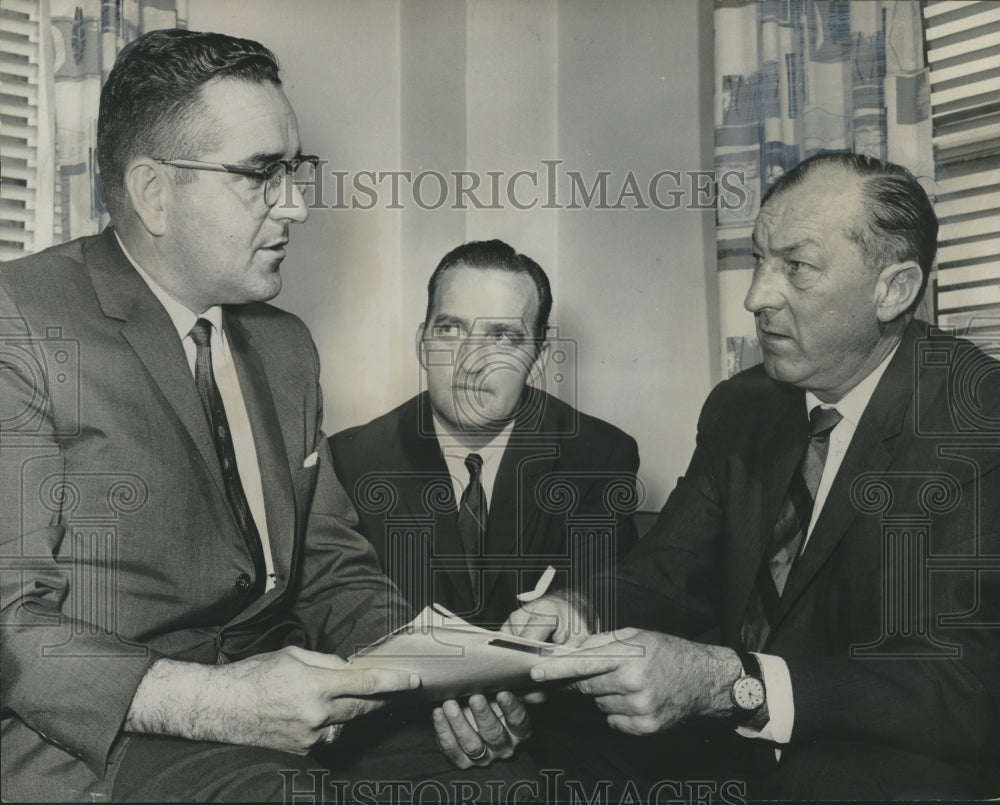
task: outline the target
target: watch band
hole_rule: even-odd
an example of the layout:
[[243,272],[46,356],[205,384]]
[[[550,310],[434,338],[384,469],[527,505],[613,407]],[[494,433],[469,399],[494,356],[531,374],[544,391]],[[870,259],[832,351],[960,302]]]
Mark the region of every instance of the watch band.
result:
[[758,657],[755,654],[747,652],[739,652],[738,655],[742,664],[745,675],[754,677],[759,679],[763,685],[763,675]]

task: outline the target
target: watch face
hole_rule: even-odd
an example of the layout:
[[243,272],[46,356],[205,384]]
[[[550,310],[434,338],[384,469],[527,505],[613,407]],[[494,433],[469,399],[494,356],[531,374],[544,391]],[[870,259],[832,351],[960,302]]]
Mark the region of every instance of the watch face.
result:
[[743,676],[735,682],[732,689],[733,700],[741,709],[750,711],[755,710],[763,705],[765,698],[763,683],[755,677]]

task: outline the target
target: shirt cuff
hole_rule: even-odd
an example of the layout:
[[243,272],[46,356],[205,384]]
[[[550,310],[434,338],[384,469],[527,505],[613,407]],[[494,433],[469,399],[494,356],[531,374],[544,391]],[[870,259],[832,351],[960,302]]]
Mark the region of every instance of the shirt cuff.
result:
[[787,665],[783,659],[774,655],[754,653],[759,662],[764,683],[769,721],[758,730],[743,726],[737,728],[737,732],[744,737],[767,740],[780,744],[790,743],[794,720],[794,705],[790,675]]

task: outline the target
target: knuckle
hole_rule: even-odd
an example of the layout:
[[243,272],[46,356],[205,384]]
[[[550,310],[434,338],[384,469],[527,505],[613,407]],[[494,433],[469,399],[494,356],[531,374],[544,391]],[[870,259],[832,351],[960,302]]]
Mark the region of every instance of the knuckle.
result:
[[376,675],[368,671],[363,671],[361,677],[361,683],[360,687],[364,694],[369,695],[374,694],[378,689],[378,680]]

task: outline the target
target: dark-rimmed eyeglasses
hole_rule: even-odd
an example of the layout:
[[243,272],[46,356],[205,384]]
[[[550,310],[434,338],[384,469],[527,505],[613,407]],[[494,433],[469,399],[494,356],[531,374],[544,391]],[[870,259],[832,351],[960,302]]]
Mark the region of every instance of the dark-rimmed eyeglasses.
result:
[[263,168],[256,169],[241,165],[182,159],[156,159],[159,163],[181,169],[202,170],[229,173],[246,177],[263,186],[264,201],[267,207],[273,207],[281,196],[281,191],[286,177],[290,177],[294,184],[313,184],[320,157],[313,155],[306,155],[287,160],[279,160]]

